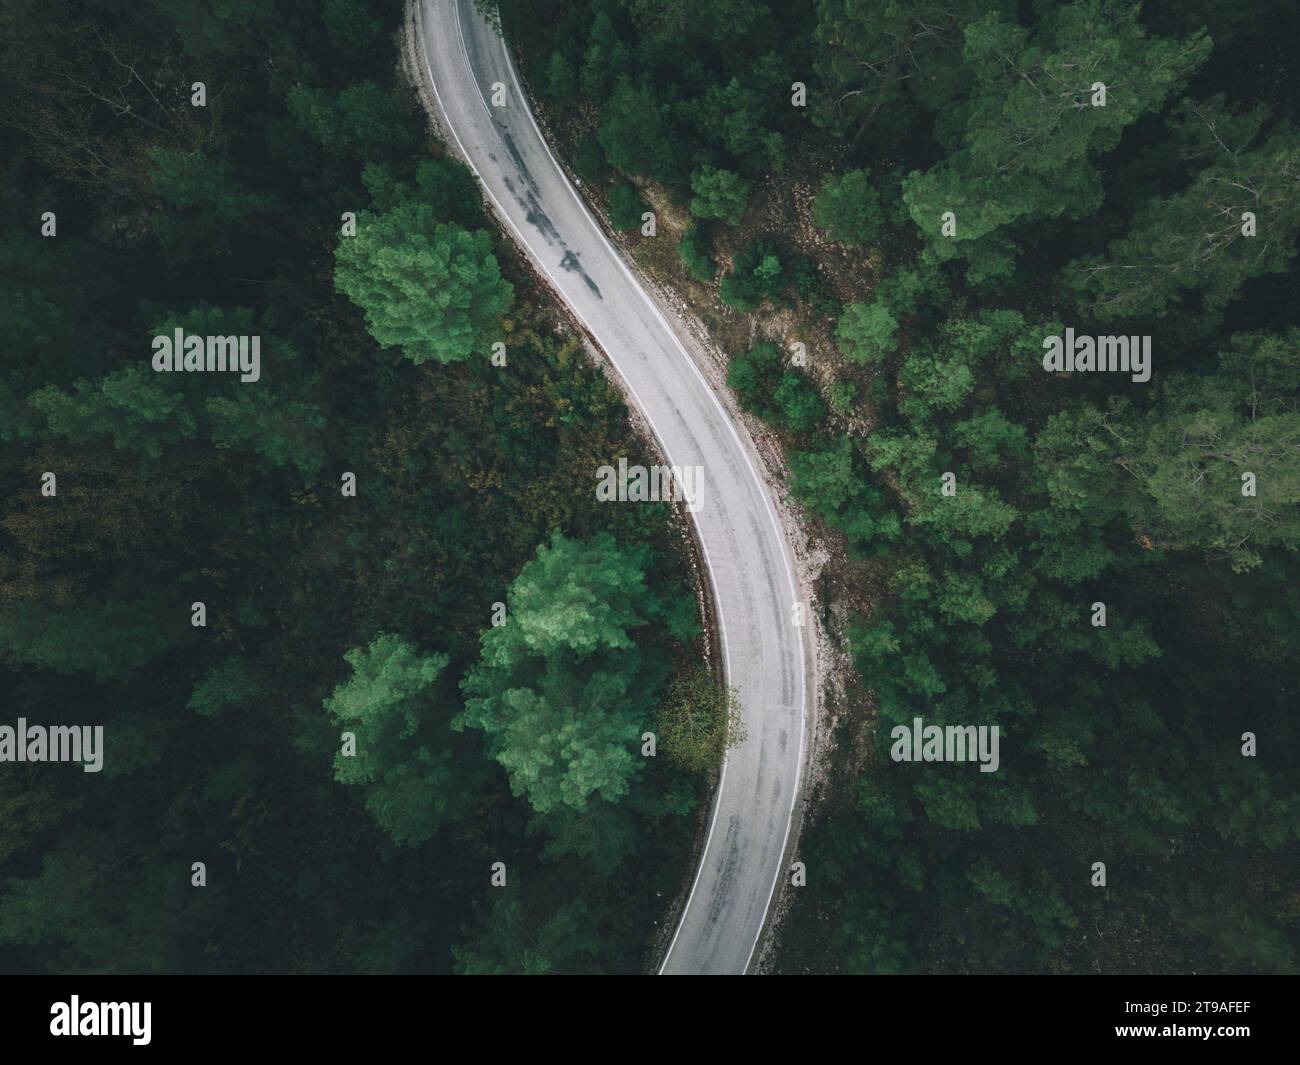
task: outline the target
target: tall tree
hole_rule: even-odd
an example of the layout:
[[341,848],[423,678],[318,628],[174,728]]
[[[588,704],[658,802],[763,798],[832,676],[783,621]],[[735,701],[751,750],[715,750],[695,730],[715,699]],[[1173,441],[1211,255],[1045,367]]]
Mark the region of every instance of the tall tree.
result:
[[619,547],[607,533],[586,542],[571,540],[557,532],[509,587],[506,622],[483,633],[480,660],[462,683],[467,699],[455,726],[479,728],[486,734],[489,753],[508,771],[512,788],[542,814],[566,806],[581,811],[594,799],[614,802],[626,795],[643,762],[635,746],[648,721],[664,673],[663,662],[639,649],[636,638],[653,620],[669,621],[672,630],[684,635],[691,623],[680,608],[656,602],[645,586],[646,550]]
[[358,217],[356,237],[342,239],[336,250],[335,286],[364,310],[371,335],[384,347],[399,347],[416,365],[431,360],[449,364],[485,352],[499,337],[500,320],[513,303],[513,287],[502,278],[487,233],[439,222],[430,205],[407,202],[379,215],[363,213]]
[[[995,13],[966,26],[962,56],[969,87],[965,98],[944,108],[937,127],[950,150],[938,164],[905,178],[903,198],[932,255],[940,260],[961,256],[969,261],[975,281],[1010,272],[1014,227],[1028,220],[1086,216],[1099,206],[1103,196],[1098,157],[1116,146],[1124,129],[1143,115],[1156,110],[1183,85],[1209,53],[1210,41],[1204,30],[1181,40],[1149,36],[1138,20],[1139,4],[1125,0],[1079,0],[1046,10],[1037,26],[1028,28]],[[1105,86],[1105,104],[1097,92]]]
[[353,675],[335,688],[323,705],[337,727],[353,734],[351,743],[342,742],[334,758],[335,779],[341,783],[367,787],[365,805],[378,823],[397,843],[415,845],[427,841],[444,823],[463,814],[468,797],[446,743],[445,715],[438,715],[432,703],[433,687],[450,660],[443,654],[425,655],[399,635],[379,634],[364,648],[356,648],[344,654]]
[[1300,132],[1283,122],[1251,146],[1263,117],[1258,111],[1241,115],[1228,110],[1221,96],[1204,103],[1186,105],[1182,112],[1185,138],[1205,148],[1187,153],[1195,160],[1209,159],[1185,190],[1169,198],[1154,198],[1140,208],[1125,236],[1112,243],[1106,252],[1074,264],[1066,278],[1081,295],[1094,316],[1161,316],[1177,305],[1181,295],[1192,292],[1205,308],[1218,311],[1238,295],[1246,281],[1262,274],[1284,271],[1295,256],[1300,229]]

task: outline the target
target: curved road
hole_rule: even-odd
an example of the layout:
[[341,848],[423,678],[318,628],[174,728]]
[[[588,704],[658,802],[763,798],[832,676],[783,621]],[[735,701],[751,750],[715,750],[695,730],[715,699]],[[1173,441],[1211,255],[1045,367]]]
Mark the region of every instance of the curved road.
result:
[[[803,628],[792,623],[797,592],[792,555],[744,431],[734,424],[667,321],[590,215],[554,158],[532,117],[505,44],[469,0],[416,0],[416,52],[459,153],[475,170],[498,214],[611,361],[670,464],[703,469],[703,505],[693,514],[714,593],[726,675],[738,691],[747,731],[747,741],[727,754],[698,871],[661,973],[744,973],[754,956],[784,862],[800,782],[808,689]],[[593,491],[596,466],[617,456],[593,456]]]

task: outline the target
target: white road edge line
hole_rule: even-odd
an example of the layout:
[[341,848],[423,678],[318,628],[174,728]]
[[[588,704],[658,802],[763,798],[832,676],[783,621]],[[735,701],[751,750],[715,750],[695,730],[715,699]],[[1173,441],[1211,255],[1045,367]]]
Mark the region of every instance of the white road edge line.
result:
[[[463,33],[459,4],[457,2],[454,6],[457,34],[461,52],[464,59],[466,68],[469,72],[476,89],[476,93],[491,123],[495,126],[495,122],[489,105],[482,93],[482,89],[474,75],[472,64],[469,59]],[[482,184],[483,179],[475,172]],[[430,80],[432,84],[432,75],[430,71]]]

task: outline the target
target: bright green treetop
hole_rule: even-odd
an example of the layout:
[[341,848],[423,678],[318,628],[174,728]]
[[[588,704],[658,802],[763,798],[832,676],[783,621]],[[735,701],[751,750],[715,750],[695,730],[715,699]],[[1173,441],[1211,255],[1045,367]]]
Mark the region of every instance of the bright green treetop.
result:
[[460,361],[485,350],[498,338],[499,321],[513,303],[513,287],[503,279],[487,233],[439,223],[432,208],[422,203],[404,203],[379,216],[363,213],[358,219],[357,236],[341,240],[336,250],[335,286],[365,311],[369,331],[383,347],[400,347],[416,365],[432,360],[444,363]]
[[397,843],[418,844],[428,840],[446,819],[459,815],[466,793],[452,768],[450,751],[421,742],[432,686],[449,663],[446,654],[425,655],[403,637],[380,633],[366,648],[355,648],[344,655],[353,672],[351,677],[336,687],[323,704],[337,726],[355,735],[355,754],[341,748],[334,758],[335,780],[345,784],[369,786],[365,807]]
[[642,761],[635,746],[652,710],[660,670],[635,645],[632,634],[661,613],[644,584],[645,550],[620,548],[607,533],[585,543],[557,534],[521,572],[508,590],[506,622],[482,634],[480,660],[463,683],[467,703],[455,726],[483,729],[490,754],[507,770],[514,793],[525,796],[541,814],[566,806],[583,811],[594,796],[610,802],[624,796]]

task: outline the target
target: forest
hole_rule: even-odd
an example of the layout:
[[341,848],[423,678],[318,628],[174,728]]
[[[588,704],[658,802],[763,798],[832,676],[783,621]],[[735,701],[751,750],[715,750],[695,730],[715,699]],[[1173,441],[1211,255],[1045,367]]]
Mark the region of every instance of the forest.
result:
[[[655,967],[671,902],[688,879],[731,707],[713,675],[682,514],[660,504],[597,506],[591,461],[651,461],[618,392],[485,210],[474,178],[435,141],[398,64],[401,4],[379,0],[4,0],[0,5],[0,314],[10,340],[0,379],[0,725],[103,725],[103,769],[0,761],[0,971],[69,973],[646,972]],[[777,973],[1274,973],[1300,970],[1300,721],[1300,138],[1299,11],[1281,0],[982,0],[501,0],[500,18],[547,133],[639,266],[683,297],[728,356],[728,386],[785,457],[788,489],[829,558],[818,584],[819,619],[850,668],[827,690],[834,731],[797,854],[808,871],[775,935]],[[1000,728],[999,769],[892,761],[890,729],[915,721]],[[259,337],[260,374],[153,372],[155,337]],[[1151,376],[1045,370],[1045,340],[1065,335],[1149,340]]]
[[[6,759],[0,766],[0,971],[81,973],[642,972],[652,966],[665,909],[691,871],[692,842],[724,740],[726,700],[704,665],[704,632],[681,519],[664,504],[597,506],[591,460],[649,459],[617,392],[486,215],[474,177],[440,149],[398,65],[400,5],[372,0],[7,0],[0,8],[0,199],[8,222],[0,236],[1,314],[9,344],[0,379],[0,678],[5,726],[103,726],[102,771]],[[174,336],[176,369],[192,370],[184,338],[257,340],[258,373],[154,372]],[[661,735],[656,757],[642,757],[645,731]]]
[[[777,972],[986,973],[1295,972],[1300,966],[1300,805],[1296,769],[1300,623],[1300,159],[1295,5],[1274,0],[1073,0],[1069,2],[833,0],[502,0],[501,15],[547,129],[642,269],[683,295],[725,354],[736,399],[781,442],[791,492],[832,557],[818,584],[821,620],[853,666],[835,705],[830,767],[798,851],[808,875],[778,933]],[[891,728],[917,720],[1001,728],[1001,768],[990,774],[959,764],[899,764],[889,757]],[[1043,350],[1063,335],[1150,351],[1144,372],[1054,372]],[[654,237],[638,230],[646,209],[660,220]]]

